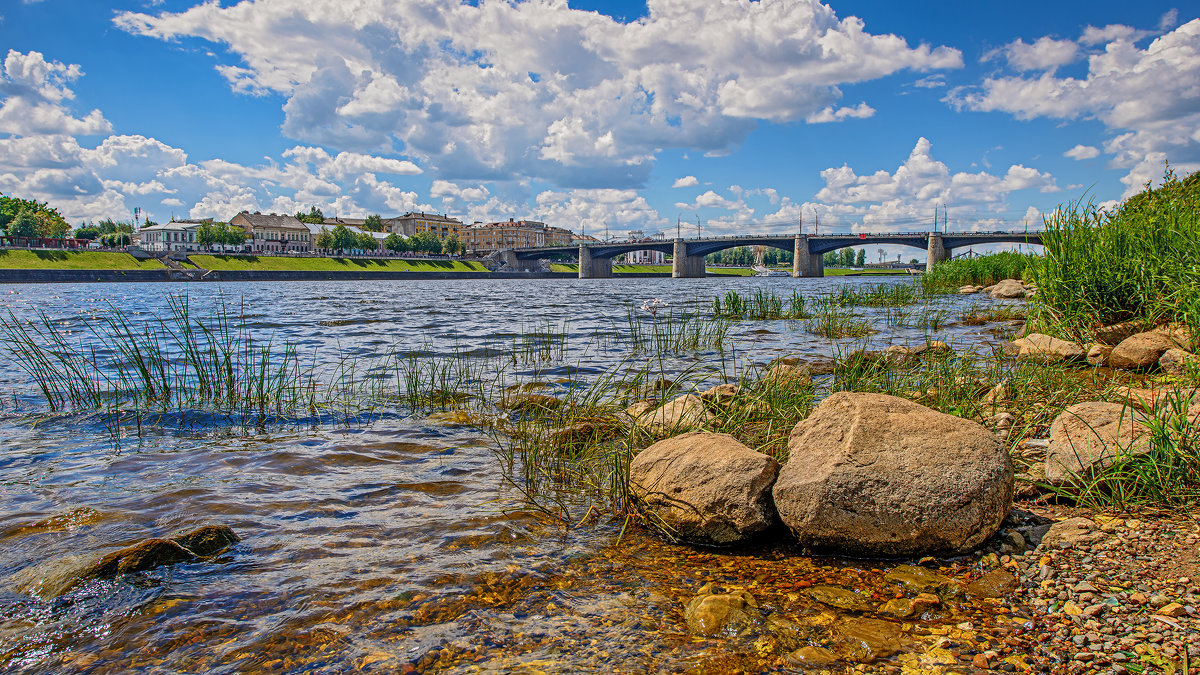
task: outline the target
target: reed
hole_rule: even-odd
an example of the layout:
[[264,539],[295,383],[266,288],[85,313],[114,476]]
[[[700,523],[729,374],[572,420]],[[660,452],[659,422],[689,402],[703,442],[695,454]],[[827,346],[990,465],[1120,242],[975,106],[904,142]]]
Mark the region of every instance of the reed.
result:
[[846,307],[855,306],[878,307],[902,307],[916,303],[922,295],[921,289],[914,283],[892,283],[861,286],[842,285],[833,297],[834,301],[840,306]]
[[729,291],[723,296],[714,296],[711,307],[712,317],[735,320],[805,319],[811,316],[806,310],[806,299],[794,289],[790,297],[783,298],[763,289],[755,289],[751,295],[744,296],[735,291]]
[[936,293],[953,293],[964,285],[989,286],[1008,278],[1023,279],[1031,279],[1034,267],[1039,263],[1039,256],[1012,252],[998,252],[998,253],[969,258],[958,258],[938,263],[933,270],[922,277],[922,285],[927,292]]
[[1161,188],[1145,190],[1112,212],[1076,200],[1046,216],[1045,255],[1034,268],[1038,291],[1032,310],[1039,329],[1086,341],[1100,326],[1126,320],[1139,320],[1150,324],[1170,320],[1185,322],[1195,331],[1200,327],[1200,172],[1179,180],[1168,170]]
[[864,337],[874,332],[872,322],[838,304],[835,298],[819,298],[814,305],[813,313],[803,323],[804,329],[808,332],[831,339],[856,338]]
[[665,313],[656,313],[648,317],[636,307],[631,306],[626,312],[626,332],[629,349],[634,353],[671,354],[685,354],[708,350],[725,351],[729,331],[732,326],[731,320],[722,316],[706,317],[684,311],[677,313],[673,307]]

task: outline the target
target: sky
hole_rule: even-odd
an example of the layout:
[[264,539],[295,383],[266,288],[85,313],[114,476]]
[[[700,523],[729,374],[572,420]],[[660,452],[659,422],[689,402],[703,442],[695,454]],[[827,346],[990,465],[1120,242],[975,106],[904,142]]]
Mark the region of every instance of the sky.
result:
[[530,1],[378,0],[117,0],[5,0],[0,18],[0,193],[51,202],[73,223],[134,217],[228,219],[243,209],[290,214],[317,205],[327,214],[348,217],[416,211],[445,213],[469,222],[528,218],[602,237],[638,230],[674,234],[928,231],[936,212],[951,232],[1037,228],[1043,215],[1075,199],[1110,205],[1162,177],[1166,161],[1180,174],[1200,169],[1200,6],[1175,2],[942,2],[760,0]]

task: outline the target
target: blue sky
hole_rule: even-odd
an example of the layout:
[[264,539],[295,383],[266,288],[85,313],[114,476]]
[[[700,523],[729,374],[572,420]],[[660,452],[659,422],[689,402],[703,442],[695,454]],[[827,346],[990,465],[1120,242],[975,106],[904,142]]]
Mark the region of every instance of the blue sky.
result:
[[13,0],[0,8],[0,192],[51,201],[73,221],[130,217],[135,206],[155,218],[230,217],[243,208],[290,213],[314,204],[343,217],[424,209],[474,221],[529,217],[579,231],[674,230],[678,220],[713,233],[810,229],[871,231],[928,229],[934,209],[945,209],[951,229],[1010,229],[1082,195],[1101,203],[1119,199],[1162,174],[1164,160],[1183,171],[1200,169],[1200,11],[1168,2],[830,2],[715,0],[472,2],[437,0],[333,0],[157,1]]

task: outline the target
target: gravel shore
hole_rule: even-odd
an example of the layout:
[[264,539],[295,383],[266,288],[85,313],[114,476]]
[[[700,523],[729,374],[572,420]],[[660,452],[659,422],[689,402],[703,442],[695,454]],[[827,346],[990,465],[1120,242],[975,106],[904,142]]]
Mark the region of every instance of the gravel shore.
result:
[[1021,582],[1013,600],[1031,609],[1032,625],[1012,646],[1014,655],[1024,648],[1032,672],[1122,674],[1127,673],[1200,674],[1200,524],[1189,511],[1143,510],[1132,516],[1115,516],[1051,507],[1029,509],[1057,521],[1036,548],[1009,558],[1004,565]]

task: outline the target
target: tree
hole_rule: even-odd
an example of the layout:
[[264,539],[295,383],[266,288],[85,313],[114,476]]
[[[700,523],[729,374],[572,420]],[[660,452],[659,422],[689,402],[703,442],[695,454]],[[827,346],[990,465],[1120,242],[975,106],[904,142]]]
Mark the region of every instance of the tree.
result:
[[197,230],[197,243],[203,246],[210,246],[214,244],[219,243],[217,230],[209,219],[201,222]]
[[9,236],[18,237],[34,237],[38,236],[38,223],[37,219],[30,210],[24,208],[17,213],[16,217],[7,224],[7,231]]
[[80,239],[93,240],[100,236],[100,232],[99,229],[92,225],[82,225],[73,232],[74,238]]
[[295,215],[296,218],[302,222],[313,224],[323,224],[325,217],[323,211],[313,204],[307,214],[299,210]]
[[915,264],[913,265],[919,264],[919,260],[917,258],[913,258],[910,260],[910,264]]
[[416,252],[433,253],[439,253],[442,249],[442,245],[440,240],[435,233],[428,231],[416,233],[410,240],[412,250]]
[[442,252],[449,255],[456,255],[465,252],[465,247],[455,234],[451,234],[446,239],[442,241]]
[[110,247],[117,247],[129,245],[131,241],[129,234],[122,232],[112,232],[114,233],[105,234],[100,237],[100,243],[105,246]]
[[836,266],[838,263],[838,255],[834,252],[827,252],[823,254],[823,266],[828,267]]
[[240,246],[244,244],[248,237],[244,229],[225,223],[219,223],[217,226],[219,231],[221,243],[234,246]]
[[34,234],[22,236],[63,237],[70,233],[71,228],[55,208],[51,207],[45,202],[5,196],[0,193],[0,233],[13,233],[9,227],[22,211],[26,211],[35,219]]
[[854,265],[855,257],[854,250],[848,247],[840,250],[838,260],[838,265],[845,267],[851,267]]
[[355,249],[356,248],[367,251],[375,251],[378,247],[378,242],[374,236],[369,232],[363,232],[355,235],[356,241]]
[[322,228],[314,240],[314,247],[323,250],[331,250],[333,247],[333,238],[328,229]]
[[381,217],[379,214],[372,214],[365,219],[363,229],[375,232],[382,232],[385,230],[385,226]]
[[399,234],[391,233],[384,240],[383,245],[385,249],[397,253],[409,250],[409,245],[405,238]]
[[331,234],[331,244],[329,248],[344,252],[354,248],[356,243],[356,236],[348,228],[343,225],[339,224],[333,230]]
[[865,249],[860,249],[857,253],[855,263],[855,267],[863,267],[865,264],[866,253]]

